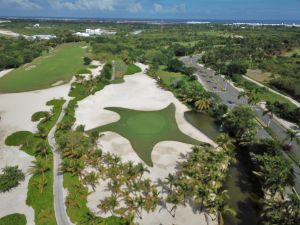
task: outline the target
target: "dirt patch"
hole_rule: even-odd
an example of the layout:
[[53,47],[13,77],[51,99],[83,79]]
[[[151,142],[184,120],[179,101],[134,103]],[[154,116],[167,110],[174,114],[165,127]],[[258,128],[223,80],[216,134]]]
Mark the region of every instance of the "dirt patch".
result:
[[247,71],[247,76],[259,82],[263,82],[261,83],[267,82],[276,77],[271,73],[269,72],[265,72],[259,69],[252,70],[250,69],[248,70]]

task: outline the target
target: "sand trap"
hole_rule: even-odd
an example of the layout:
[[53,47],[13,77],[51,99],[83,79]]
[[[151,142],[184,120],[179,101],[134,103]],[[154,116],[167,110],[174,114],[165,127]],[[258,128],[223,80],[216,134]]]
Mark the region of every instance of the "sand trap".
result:
[[15,69],[8,69],[0,71],[0,78],[3,77],[10,72],[14,70]]
[[33,70],[32,69],[36,68],[36,65],[31,65],[27,67],[26,66],[25,71]]
[[65,82],[61,80],[62,81],[59,81],[51,85],[53,87],[61,85]]
[[89,69],[92,73],[91,75],[94,77],[100,75],[103,68],[104,64],[103,64],[99,61],[93,60],[91,63],[91,65],[96,66],[98,67],[93,69],[89,68]]
[[4,35],[8,36],[17,37],[21,35],[19,34],[8,30],[4,30],[0,29],[0,36],[1,34]]
[[[142,64],[137,64],[144,72],[125,77],[125,82],[121,84],[115,84],[106,86],[103,90],[93,95],[78,103],[78,107],[76,111],[76,125],[84,124],[87,130],[110,123],[117,121],[119,119],[119,115],[113,112],[103,109],[106,107],[122,107],[137,110],[159,110],[167,107],[170,103],[174,103],[176,107],[176,120],[181,131],[190,136],[196,139],[215,145],[211,140],[188,123],[184,118],[184,112],[189,109],[176,99],[171,92],[168,92],[158,87],[155,80],[145,74],[146,66]],[[153,168],[149,168],[151,173],[148,176],[155,182],[159,179],[164,179],[169,173],[173,173],[177,162],[181,160],[181,155],[191,151],[191,145],[177,142],[166,141],[157,144],[152,152]],[[187,224],[191,225],[195,224],[206,224],[204,215],[194,214],[191,207],[179,207],[175,219],[164,209],[159,212],[160,207],[153,213],[148,214],[145,212],[142,220],[135,220],[141,224]],[[128,140],[115,133],[110,132],[106,132],[104,137],[99,140],[99,145],[104,151],[114,153],[121,156],[123,161],[127,161],[142,162],[133,149]],[[100,201],[110,194],[105,189],[106,187],[105,182],[101,182],[93,193],[88,196],[88,207],[99,216],[109,216],[109,213],[103,214],[97,207]],[[214,222],[209,224],[216,224]]]
[[19,150],[19,147],[7,147],[4,143],[6,137],[11,134],[17,131],[26,130],[33,132],[36,132],[36,123],[31,122],[31,115],[38,111],[45,111],[50,109],[50,107],[46,106],[46,102],[54,98],[58,98],[62,97],[66,99],[70,88],[70,84],[48,89],[30,92],[11,94],[0,94],[0,114],[1,118],[0,123],[0,169],[6,166],[13,166],[18,165],[26,174],[26,181],[21,183],[21,185],[9,192],[0,194],[0,217],[1,217],[14,213],[21,213],[26,215],[27,219],[27,224],[34,225],[34,212],[32,208],[26,205],[28,182],[31,176],[26,173],[34,158]]

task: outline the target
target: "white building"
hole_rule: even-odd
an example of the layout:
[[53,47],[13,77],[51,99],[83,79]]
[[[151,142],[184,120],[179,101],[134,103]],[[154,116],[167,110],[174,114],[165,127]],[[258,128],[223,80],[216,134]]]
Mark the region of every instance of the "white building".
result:
[[85,32],[76,32],[74,35],[82,37],[87,37],[101,35],[115,35],[116,33],[116,32],[105,30],[103,30],[99,28],[97,29],[86,29]]
[[34,23],[33,28],[39,28],[41,26],[39,24],[35,24]]
[[56,36],[54,35],[34,35],[30,37],[31,39],[35,40],[39,39],[37,40],[48,40],[56,38]]

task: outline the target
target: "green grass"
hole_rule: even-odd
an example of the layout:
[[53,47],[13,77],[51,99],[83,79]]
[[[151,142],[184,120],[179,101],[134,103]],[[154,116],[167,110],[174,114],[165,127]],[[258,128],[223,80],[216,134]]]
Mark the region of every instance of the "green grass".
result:
[[20,146],[24,144],[27,139],[32,137],[33,134],[31,132],[27,131],[20,131],[18,132],[17,132],[11,135],[6,138],[5,143],[8,146]]
[[77,74],[81,75],[82,74],[91,74],[92,72],[88,69],[82,68],[84,69],[79,69],[81,70],[77,71]]
[[140,68],[137,66],[133,64],[130,64],[130,66],[129,64],[125,73],[125,75],[130,75],[138,73],[142,71],[141,68]]
[[0,225],[25,225],[27,224],[26,217],[25,215],[16,213],[16,214],[7,215],[7,216],[0,218]]
[[201,142],[194,139],[184,134],[179,130],[175,117],[175,106],[172,104],[166,108],[158,111],[137,111],[128,109],[120,108],[108,108],[106,109],[115,112],[119,114],[121,118],[120,120],[114,123],[110,124],[94,129],[100,132],[110,131],[118,133],[124,137],[129,140],[134,149],[139,156],[147,165],[152,166],[151,153],[155,145],[160,142],[165,141],[177,141],[190,144],[197,145],[202,144]]
[[85,52],[86,51],[82,48],[83,44],[81,43],[72,43],[68,44],[64,44],[56,48],[53,52],[46,55],[38,58],[31,63],[14,70],[6,75],[0,79],[0,92],[9,93],[21,92],[28,91],[36,90],[48,88],[52,85],[59,81],[68,82],[76,73],[78,71],[85,68],[82,58]]
[[170,85],[171,85],[173,81],[182,79],[184,76],[184,75],[180,73],[170,72],[162,70],[158,70],[157,76],[159,76],[165,84],[169,86]]
[[31,121],[36,122],[37,122],[43,118],[45,118],[47,116],[48,112],[44,111],[40,111],[35,113],[34,113],[31,118]]
[[249,81],[244,78],[241,78],[238,82],[238,86],[239,86],[246,89],[258,89],[260,90],[257,95],[260,100],[263,101],[267,102],[268,101],[272,103],[273,103],[277,101],[281,103],[286,103],[292,108],[296,108],[296,106],[287,99],[277,94],[270,91],[265,88],[263,88],[254,83]]

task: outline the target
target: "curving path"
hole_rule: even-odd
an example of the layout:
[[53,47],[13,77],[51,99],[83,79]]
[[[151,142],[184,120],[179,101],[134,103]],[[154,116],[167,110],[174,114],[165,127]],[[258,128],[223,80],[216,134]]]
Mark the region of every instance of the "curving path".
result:
[[63,175],[59,170],[62,160],[57,144],[55,140],[56,124],[58,124],[63,118],[65,114],[65,109],[66,109],[69,102],[70,101],[66,101],[62,107],[62,111],[56,123],[50,131],[48,135],[48,141],[50,146],[51,146],[53,153],[53,159],[54,163],[53,168],[53,173],[54,181],[53,186],[54,204],[55,218],[56,216],[57,225],[72,225],[66,211],[63,182]]

